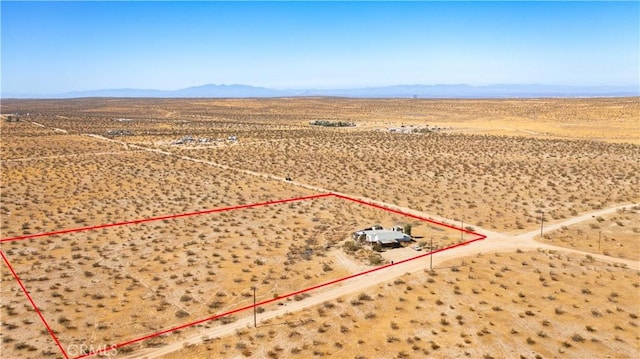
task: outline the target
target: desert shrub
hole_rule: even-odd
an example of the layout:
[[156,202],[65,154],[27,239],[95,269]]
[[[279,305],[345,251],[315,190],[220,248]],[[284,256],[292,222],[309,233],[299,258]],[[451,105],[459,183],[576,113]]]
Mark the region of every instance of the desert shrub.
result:
[[571,339],[575,342],[583,342],[586,340],[580,334],[576,333],[572,335]]
[[183,310],[179,310],[174,314],[179,318],[183,318],[189,316],[189,313]]
[[379,254],[371,253],[368,258],[370,266],[371,265],[380,265],[383,261],[383,259]]
[[347,252],[355,252],[361,249],[362,248],[361,244],[354,241],[348,241],[343,244],[343,249]]
[[229,315],[223,317],[221,317],[220,320],[223,324],[227,324],[232,323],[236,321],[237,321],[237,317]]

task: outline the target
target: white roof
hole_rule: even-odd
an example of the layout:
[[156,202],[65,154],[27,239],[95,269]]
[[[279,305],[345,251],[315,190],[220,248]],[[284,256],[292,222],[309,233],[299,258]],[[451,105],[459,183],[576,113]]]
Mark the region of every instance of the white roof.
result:
[[409,237],[403,233],[398,231],[386,230],[370,230],[366,231],[363,231],[366,236],[366,242],[372,242],[391,243],[403,240],[405,240]]

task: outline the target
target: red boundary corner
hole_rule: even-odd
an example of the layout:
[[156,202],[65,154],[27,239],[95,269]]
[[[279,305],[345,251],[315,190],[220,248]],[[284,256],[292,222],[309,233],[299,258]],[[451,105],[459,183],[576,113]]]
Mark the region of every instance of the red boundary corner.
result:
[[486,236],[475,232],[397,210],[373,203],[339,194],[331,193],[326,193],[302,197],[264,202],[177,214],[92,226],[5,238],[0,240],[0,243],[46,237],[56,235],[94,230],[164,220],[250,208],[329,197],[334,197],[383,210],[403,216],[434,224],[477,236],[476,238],[460,243],[389,264],[384,265],[362,272],[282,295],[275,298],[249,305],[192,322],[154,333],[135,339],[109,346],[103,349],[94,351],[70,358],[16,272],[10,263],[4,252],[0,249],[0,255],[25,295],[63,355],[65,359],[80,359],[109,352],[119,348],[189,327],[281,300],[297,295],[345,281],[387,268],[425,257],[433,254],[469,244],[486,238]]

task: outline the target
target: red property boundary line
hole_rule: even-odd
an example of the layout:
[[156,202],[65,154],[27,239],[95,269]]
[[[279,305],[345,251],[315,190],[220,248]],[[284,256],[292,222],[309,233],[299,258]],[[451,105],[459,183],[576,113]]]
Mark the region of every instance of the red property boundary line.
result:
[[[109,352],[122,347],[143,341],[179,330],[217,319],[304,293],[325,287],[408,262],[485,239],[486,236],[475,232],[405,212],[362,200],[335,193],[325,193],[316,195],[228,207],[170,215],[92,226],[6,238],[0,240],[1,243],[38,238],[62,234],[81,232],[128,225],[206,214],[271,205],[329,197],[334,197],[407,217],[434,224],[477,236],[476,238],[460,243],[428,252],[406,259],[333,280],[266,300],[185,324],[110,346],[75,357],[71,359],[80,359]],[[68,355],[15,271],[2,250],[0,250],[3,260],[20,286],[22,290],[66,359],[69,359]]]
[[220,212],[264,206],[299,201],[314,199],[331,196],[334,194],[328,193],[295,198],[271,201],[242,205],[218,208],[200,211],[169,215],[148,218],[114,223],[61,230],[57,231],[34,234],[5,238],[0,240],[0,243],[43,237],[94,230],[112,227],[116,227],[150,222],[173,219]]
[[13,276],[21,288],[27,298],[40,318],[49,333],[62,353],[64,357],[68,359],[69,357],[53,331],[45,319],[43,315],[35,303],[19,277],[9,262],[3,251],[0,250],[0,254],[3,260],[11,272]]

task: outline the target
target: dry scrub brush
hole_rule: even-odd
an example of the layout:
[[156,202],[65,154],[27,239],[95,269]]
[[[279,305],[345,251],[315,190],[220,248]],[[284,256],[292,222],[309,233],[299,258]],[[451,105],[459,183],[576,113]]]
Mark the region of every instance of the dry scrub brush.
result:
[[[258,287],[258,300],[268,299],[352,274],[352,269],[336,259],[334,248],[355,230],[374,223],[398,223],[398,219],[380,210],[335,198],[334,197],[202,215],[3,243],[1,247],[64,344],[83,345],[116,344],[178,325],[202,319],[250,304],[252,300],[252,287]],[[205,323],[207,327],[228,323],[238,318],[225,316],[220,321]],[[199,329],[190,328],[170,336],[174,340]],[[164,337],[140,344],[146,346],[167,342]],[[3,298],[10,293],[3,288]],[[16,340],[30,339],[16,336]],[[305,298],[296,296],[294,301]]]
[[[638,173],[640,160],[637,145],[613,144],[583,141],[545,140],[515,137],[434,134],[428,135],[402,135],[377,132],[347,132],[329,129],[312,129],[294,138],[256,143],[249,143],[217,150],[202,150],[190,155],[236,167],[284,176],[339,192],[355,194],[404,206],[498,230],[524,230],[539,226],[540,211],[545,211],[546,221],[558,220],[618,203],[636,201],[640,198]],[[251,153],[262,153],[259,158]]]
[[220,338],[214,345],[206,344],[182,350],[167,357],[194,358],[206,355],[273,357],[287,358],[332,355],[349,358],[437,356],[448,357],[463,354],[469,357],[551,357],[560,355],[574,357],[637,357],[640,348],[638,344],[638,293],[639,277],[636,271],[592,261],[585,257],[564,255],[558,252],[521,252],[479,255],[444,264],[436,270],[406,275],[393,281],[296,313],[291,313],[267,322],[256,330],[241,331],[232,336]]
[[619,210],[615,213],[603,216],[599,216],[587,221],[574,225],[562,228],[545,235],[543,241],[566,247],[573,248],[594,253],[600,253],[612,256],[636,260],[640,258],[640,241],[638,241],[640,234],[640,218],[638,214],[640,206],[634,206],[630,209],[626,210]]

